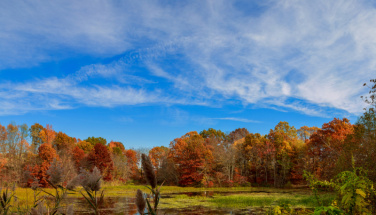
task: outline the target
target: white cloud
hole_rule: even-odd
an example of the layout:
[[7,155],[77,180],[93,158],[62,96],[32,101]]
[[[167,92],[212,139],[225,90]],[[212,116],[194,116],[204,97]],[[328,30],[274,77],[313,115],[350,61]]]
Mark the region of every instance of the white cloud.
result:
[[[271,108],[286,108],[312,115],[325,115],[325,108],[335,108],[356,114],[362,111],[363,104],[359,96],[367,92],[361,85],[375,75],[376,61],[376,8],[367,1],[298,1],[294,0],[268,1],[261,5],[251,3],[262,11],[246,7],[250,2],[244,2],[240,6],[231,1],[215,1],[166,2],[156,1],[56,1],[50,2],[34,1],[30,3],[4,1],[0,3],[0,68],[31,66],[46,61],[68,57],[71,53],[105,57],[132,51],[133,55],[126,54],[122,59],[108,64],[95,64],[84,67],[78,72],[65,78],[49,78],[23,83],[12,83],[13,93],[23,95],[40,95],[48,99],[55,98],[57,102],[39,108],[71,107],[77,104],[107,106],[159,103],[200,104],[214,104],[230,99],[240,100],[245,105],[267,106]],[[129,68],[134,59],[150,70],[151,75],[163,79],[172,84],[165,89],[143,88],[143,84],[158,84],[156,80],[141,75]],[[93,78],[116,79],[116,84],[106,85],[83,84]],[[13,104],[14,99],[8,98],[7,102]],[[73,105],[68,99],[74,99]],[[290,102],[295,99],[300,102]]]

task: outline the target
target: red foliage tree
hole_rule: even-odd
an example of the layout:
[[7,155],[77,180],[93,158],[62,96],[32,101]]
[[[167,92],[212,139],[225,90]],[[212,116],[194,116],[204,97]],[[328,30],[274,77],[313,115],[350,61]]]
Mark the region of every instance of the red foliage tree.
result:
[[180,176],[179,184],[185,186],[199,184],[202,180],[210,171],[210,166],[213,160],[212,152],[208,148],[205,144],[204,138],[195,131],[186,134],[180,138],[177,138],[173,141],[170,144],[171,149],[169,153],[169,157],[172,158],[176,165],[177,170]]
[[82,161],[83,161],[85,157],[85,153],[84,150],[83,150],[77,146],[72,150],[72,158],[74,162],[76,169],[79,170],[79,169],[82,165]]
[[89,154],[87,158],[88,162],[90,166],[90,169],[94,168],[95,166],[100,170],[104,180],[108,181],[112,180],[112,176],[111,172],[113,171],[114,167],[109,151],[106,146],[100,143],[97,143]]

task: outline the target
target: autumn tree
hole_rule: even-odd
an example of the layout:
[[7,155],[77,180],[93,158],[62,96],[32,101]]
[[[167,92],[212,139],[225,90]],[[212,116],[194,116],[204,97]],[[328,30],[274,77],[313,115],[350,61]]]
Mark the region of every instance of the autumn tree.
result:
[[245,128],[239,128],[229,133],[228,136],[229,142],[232,143],[236,141],[237,140],[241,139],[245,137],[249,134],[249,131]]
[[47,124],[46,127],[41,130],[39,134],[40,138],[41,139],[43,143],[47,143],[52,145],[53,142],[55,138],[56,134],[56,132],[52,129],[52,125]]
[[93,146],[97,144],[98,143],[100,143],[106,146],[107,144],[107,140],[104,138],[100,137],[96,137],[92,136],[93,137],[89,137],[83,141],[85,141],[91,143]]
[[66,134],[60,131],[56,134],[56,135],[53,141],[53,146],[59,153],[63,151],[65,151],[62,153],[65,153],[72,149],[74,146],[74,139]]
[[157,179],[160,178],[160,174],[158,174],[159,171],[162,166],[163,163],[166,158],[167,160],[168,154],[169,149],[166,147],[162,146],[160,147],[156,147],[152,148],[149,152],[149,156],[153,165],[154,166],[156,171]]
[[204,129],[204,130],[200,132],[200,135],[205,139],[210,138],[214,138],[214,137],[216,138],[224,141],[227,137],[227,135],[223,132],[220,130],[212,129],[214,128],[210,128],[207,130]]
[[50,144],[45,143],[39,146],[38,150],[39,164],[37,164],[33,166],[32,165],[25,167],[31,169],[32,173],[31,173],[33,177],[35,177],[43,187],[47,187],[48,185],[47,179],[48,179],[47,171],[49,168],[53,160],[58,158],[56,151]]
[[[233,135],[237,132],[231,132],[233,138],[230,141],[229,138],[225,133],[220,130],[213,129],[212,127],[207,130],[203,130],[200,134],[205,140],[205,144],[212,153],[213,157],[212,168],[212,173],[215,183],[221,186],[224,182],[228,183],[233,181],[234,179],[236,160],[236,150],[233,140],[243,135]],[[244,129],[236,129],[240,133],[248,132]]]
[[114,168],[110,153],[106,146],[101,143],[97,143],[89,154],[87,158],[88,161],[90,166],[90,170],[96,167],[101,171],[104,180],[108,181],[112,180],[112,172]]
[[5,142],[5,151],[7,159],[7,163],[6,167],[8,172],[7,173],[7,177],[10,177],[11,180],[17,179],[21,176],[22,172],[22,168],[23,160],[27,150],[28,146],[26,139],[28,136],[28,128],[26,124],[20,125],[16,125],[15,123],[11,123],[7,126],[6,135],[7,138]]
[[303,141],[304,142],[308,141],[311,135],[313,134],[320,129],[321,128],[319,128],[315,126],[310,127],[306,126],[303,126],[297,130],[297,132],[299,139]]
[[297,131],[294,126],[290,126],[287,122],[280,122],[275,126],[274,130],[270,130],[268,137],[269,141],[273,144],[275,151],[274,157],[272,158],[273,168],[274,182],[274,186],[279,187],[283,185],[289,181],[290,171],[292,167],[292,157],[293,153],[294,145],[299,144],[299,140],[297,135]]
[[85,157],[85,153],[84,150],[83,150],[77,146],[75,146],[72,151],[72,157],[76,170],[79,171],[80,167],[84,166],[83,165],[83,162]]
[[321,129],[316,132],[312,134],[307,144],[307,155],[309,159],[309,165],[310,171],[320,178],[325,179],[330,179],[336,174],[335,170],[335,166],[337,162],[338,158],[342,152],[343,147],[345,140],[348,135],[353,133],[354,129],[353,125],[346,118],[340,119],[335,118],[328,123],[324,123]]
[[43,129],[43,126],[37,123],[36,123],[30,127],[29,132],[30,130],[30,135],[32,139],[32,147],[34,152],[36,153],[38,148],[43,142],[41,138],[40,137],[40,133]]
[[108,145],[110,152],[115,154],[122,155],[124,153],[125,149],[124,145],[120,142],[111,141]]
[[114,165],[114,169],[113,174],[114,178],[119,180],[124,181],[128,180],[129,176],[130,166],[128,166],[127,162],[127,158],[125,155],[125,150],[126,152],[124,145],[120,142],[111,141],[108,145],[109,150],[112,156],[112,158]]
[[6,126],[4,126],[0,124],[0,151],[5,157],[5,155],[7,151],[6,143],[7,139],[7,131],[5,127]]
[[345,140],[343,149],[337,164],[338,171],[350,170],[351,166],[348,161],[353,157],[355,161],[356,166],[362,167],[368,170],[368,175],[370,179],[376,182],[376,116],[376,79],[371,79],[370,82],[372,86],[364,85],[369,88],[369,96],[363,98],[365,102],[369,105],[365,110],[362,116],[360,116],[354,126],[354,131],[351,135],[350,133]]
[[262,157],[263,156],[260,156],[263,149],[263,145],[265,144],[266,137],[263,136],[258,133],[253,134],[252,132],[245,137],[245,141],[244,142],[241,146],[241,151],[246,161],[246,165],[247,173],[246,175],[254,178],[254,182],[258,182],[260,181],[256,179],[259,179],[261,175],[261,171],[265,171],[262,167],[264,164]]
[[79,141],[77,144],[77,146],[81,149],[86,153],[88,153],[94,148],[94,144],[93,146],[90,142],[84,141]]
[[171,157],[176,165],[176,168],[179,174],[179,184],[184,186],[195,185],[200,184],[205,177],[207,177],[210,172],[210,166],[213,158],[211,152],[205,144],[204,138],[194,131],[188,133],[181,137],[176,139],[170,143],[170,148],[169,157]]
[[125,150],[124,154],[126,158],[126,162],[128,169],[128,177],[134,180],[139,179],[138,162],[138,155],[137,151],[136,151],[132,149],[127,149],[129,150]]

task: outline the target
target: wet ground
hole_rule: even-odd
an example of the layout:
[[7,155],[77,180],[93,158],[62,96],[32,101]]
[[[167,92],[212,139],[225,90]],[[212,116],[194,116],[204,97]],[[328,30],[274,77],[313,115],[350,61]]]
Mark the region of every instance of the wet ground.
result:
[[[177,215],[181,214],[196,215],[225,215],[229,214],[233,215],[254,214],[265,214],[267,208],[236,209],[220,208],[215,208],[199,206],[192,206],[194,207],[170,208],[159,209],[158,215]],[[117,215],[117,214],[134,215],[138,215],[137,208],[135,204],[135,197],[105,197],[104,201],[100,208],[100,214]],[[204,192],[187,192],[173,193],[162,195],[162,202],[164,198],[171,198],[175,195],[200,196],[211,198],[216,194],[224,195],[228,195],[246,193],[271,193],[266,191],[257,191],[255,192],[249,191],[227,192],[209,191]],[[74,202],[75,214],[82,215],[93,214],[93,213],[89,205],[83,197],[79,198],[71,198],[67,199],[70,203]],[[281,192],[284,193],[290,193],[288,192]]]

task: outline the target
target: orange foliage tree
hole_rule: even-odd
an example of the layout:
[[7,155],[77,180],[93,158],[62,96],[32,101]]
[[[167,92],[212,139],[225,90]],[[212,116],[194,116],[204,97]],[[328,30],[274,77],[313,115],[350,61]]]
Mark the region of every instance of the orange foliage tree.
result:
[[125,148],[123,144],[120,142],[111,141],[108,145],[110,152],[113,153],[120,155],[121,155],[125,152]]
[[162,146],[160,147],[156,147],[152,148],[149,152],[149,156],[154,167],[155,167],[158,176],[158,170],[161,168],[163,160],[167,158],[169,148]]
[[337,160],[341,153],[343,148],[344,142],[348,134],[353,134],[354,128],[347,118],[339,119],[335,118],[328,123],[324,123],[321,130],[319,130],[312,135],[307,143],[307,153],[310,171],[319,177],[323,179],[329,179],[336,174],[334,170]]
[[170,148],[169,157],[173,159],[174,163],[176,164],[176,168],[179,174],[179,184],[183,186],[196,185],[202,182],[202,180],[206,178],[210,172],[211,165],[213,157],[211,152],[205,144],[204,138],[195,131],[186,134],[180,138],[176,138],[175,140],[170,143]]
[[47,128],[44,128],[40,131],[39,136],[43,143],[45,143],[52,144],[55,138],[56,134],[56,132],[52,129],[52,125],[47,124],[46,127]]
[[70,137],[66,134],[60,131],[56,134],[53,144],[54,148],[59,152],[61,151],[65,151],[67,152],[73,148],[74,146],[74,138]]
[[138,169],[138,165],[137,152],[135,150],[129,149],[130,150],[125,150],[124,154],[126,158],[126,162],[129,170],[129,177],[133,179],[139,179]]
[[[47,170],[49,169],[50,165],[54,159],[58,159],[58,157],[56,151],[50,144],[44,143],[38,149],[39,165],[37,164],[33,166],[27,165],[26,168],[27,170],[31,171],[31,176],[38,180],[42,187],[47,187],[49,182],[45,181],[48,179]],[[29,179],[28,184],[29,186],[33,180],[34,179]]]

